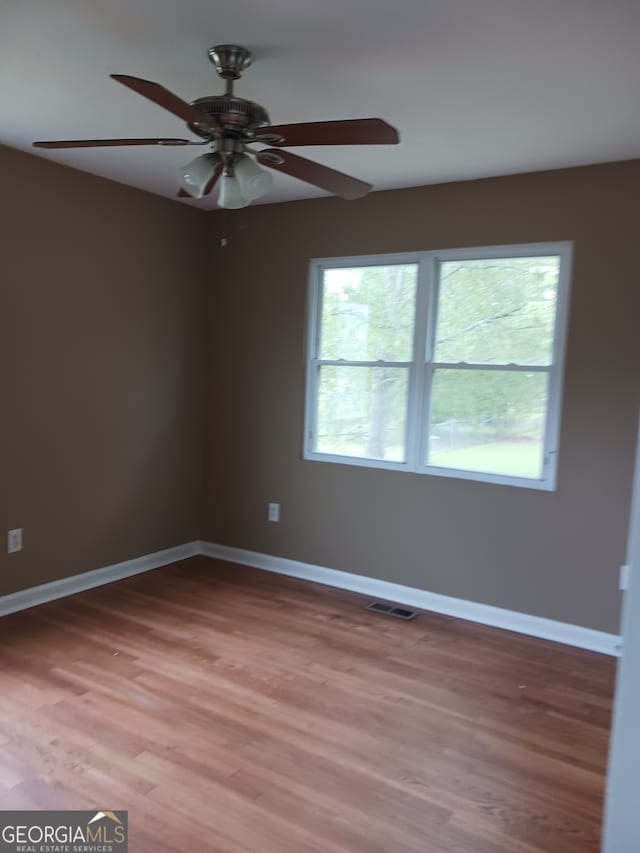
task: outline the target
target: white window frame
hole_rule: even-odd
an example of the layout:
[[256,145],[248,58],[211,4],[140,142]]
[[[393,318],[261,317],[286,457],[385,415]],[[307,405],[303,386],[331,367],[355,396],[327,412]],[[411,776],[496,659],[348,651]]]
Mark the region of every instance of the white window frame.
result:
[[[303,459],[424,474],[550,491],[556,488],[558,450],[573,245],[570,241],[478,247],[461,249],[313,259],[310,264],[307,339],[307,355]],[[407,461],[399,462],[316,452],[313,448],[313,435],[317,419],[318,379],[321,365],[383,366],[380,361],[336,361],[319,358],[318,347],[320,340],[322,312],[322,287],[324,270],[336,268],[383,266],[394,264],[418,264],[413,351],[413,360],[409,362],[384,362],[384,366],[409,368],[408,402],[405,445]],[[560,259],[552,360],[550,366],[488,365],[437,363],[433,361],[438,295],[437,265],[450,260],[500,259],[557,255]],[[544,446],[542,475],[538,479],[443,467],[421,463],[426,456],[433,372],[439,367],[474,370],[496,369],[503,372],[548,373],[548,402]]]

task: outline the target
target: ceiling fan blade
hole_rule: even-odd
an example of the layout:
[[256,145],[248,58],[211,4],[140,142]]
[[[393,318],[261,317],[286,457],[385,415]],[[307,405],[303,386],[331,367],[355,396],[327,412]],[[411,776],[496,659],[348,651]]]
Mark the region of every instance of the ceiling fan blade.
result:
[[266,149],[255,156],[261,164],[326,190],[337,196],[346,199],[354,199],[364,196],[373,189],[371,185],[345,174],[329,168],[318,163],[280,149]]
[[[304,123],[264,127],[256,131],[255,137],[257,142],[264,136],[266,144],[281,146],[330,145],[375,144],[398,144],[399,136],[395,128],[379,118]],[[283,141],[274,141],[273,137],[281,137]]]
[[144,146],[148,145],[171,146],[178,146],[201,145],[207,144],[207,142],[196,142],[188,140],[175,138],[157,139],[124,139],[63,140],[45,141],[38,141],[33,143],[33,147],[52,149],[69,148],[107,147],[126,146]]
[[167,110],[188,123],[197,125],[212,132],[220,132],[221,130],[218,124],[210,117],[197,110],[190,104],[177,96],[164,87],[154,82],[127,75],[111,74],[111,78]]

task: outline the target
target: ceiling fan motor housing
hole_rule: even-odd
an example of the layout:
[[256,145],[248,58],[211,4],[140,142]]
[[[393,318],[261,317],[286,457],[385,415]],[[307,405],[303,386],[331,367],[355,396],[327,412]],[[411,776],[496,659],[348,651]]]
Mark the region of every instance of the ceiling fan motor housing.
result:
[[[233,96],[224,95],[199,98],[192,102],[192,106],[200,112],[215,119],[225,132],[242,137],[250,137],[257,128],[270,124],[270,120],[267,112],[262,106],[254,102]],[[207,130],[189,123],[190,130],[202,137],[208,139],[212,138],[212,134]]]

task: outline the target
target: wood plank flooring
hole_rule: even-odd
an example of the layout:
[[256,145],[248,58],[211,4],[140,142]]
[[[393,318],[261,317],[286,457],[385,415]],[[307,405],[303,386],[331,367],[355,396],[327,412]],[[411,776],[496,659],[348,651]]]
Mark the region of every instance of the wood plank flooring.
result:
[[613,659],[428,613],[408,623],[366,611],[362,596],[202,558],[195,559],[0,619],[0,809],[81,808],[128,809],[131,853],[206,851],[213,853],[594,853],[598,850],[614,671]]

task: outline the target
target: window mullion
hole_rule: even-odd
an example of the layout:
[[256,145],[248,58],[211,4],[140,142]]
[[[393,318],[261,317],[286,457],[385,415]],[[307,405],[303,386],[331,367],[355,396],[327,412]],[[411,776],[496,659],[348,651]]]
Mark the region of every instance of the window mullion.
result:
[[429,307],[431,299],[432,281],[431,257],[425,254],[419,259],[414,328],[413,363],[410,372],[406,444],[407,465],[414,471],[420,463],[420,453],[422,426],[422,418],[424,406],[423,397],[425,370],[425,353],[427,345],[427,326],[429,318]]
[[561,259],[559,272],[558,293],[554,326],[554,337],[552,363],[548,377],[548,394],[547,417],[544,441],[544,461],[543,465],[545,476],[553,480],[555,486],[556,461],[559,445],[560,417],[567,328],[568,297],[571,261],[571,248],[566,248],[560,253]]
[[440,286],[440,262],[438,256],[432,255],[428,259],[431,283],[426,321],[426,336],[425,347],[422,354],[422,360],[424,364],[424,373],[422,387],[421,416],[421,425],[417,467],[426,465],[428,443],[431,426],[431,402],[433,382],[438,303]]
[[319,369],[318,362],[320,354],[321,336],[322,332],[321,327],[323,292],[322,282],[323,268],[320,264],[311,264],[308,292],[309,332],[307,341],[306,414],[304,425],[304,437],[303,446],[309,454],[313,452],[317,433],[318,395],[319,389]]

